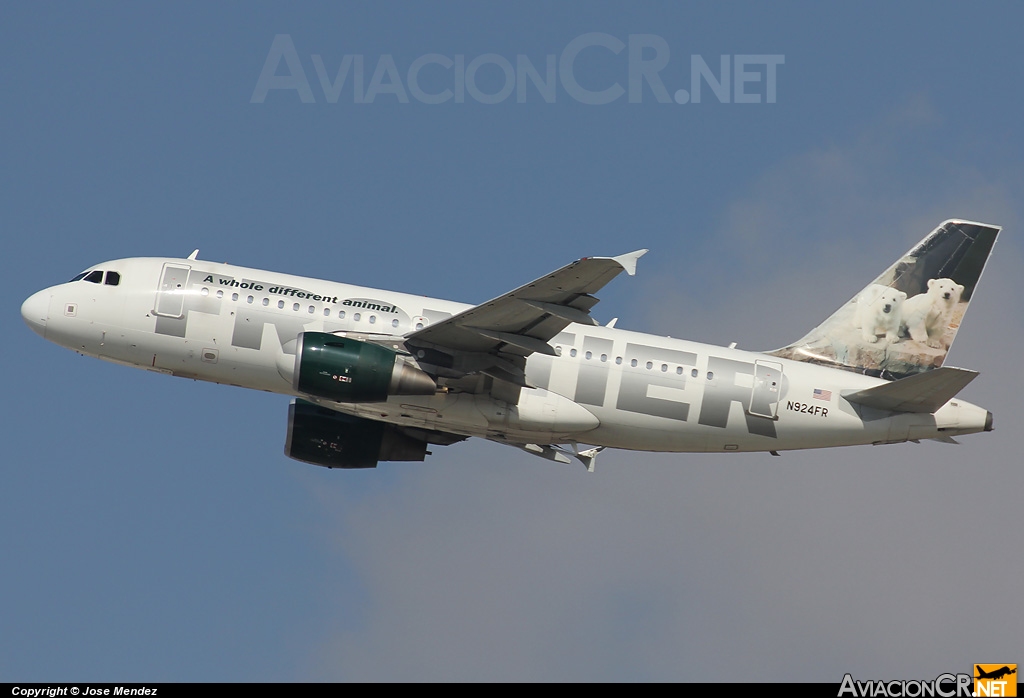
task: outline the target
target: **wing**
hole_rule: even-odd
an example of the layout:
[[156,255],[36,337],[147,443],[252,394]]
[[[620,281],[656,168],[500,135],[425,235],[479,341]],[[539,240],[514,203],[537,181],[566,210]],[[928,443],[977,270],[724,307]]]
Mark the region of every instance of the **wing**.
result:
[[[548,342],[571,323],[596,325],[588,312],[598,301],[594,294],[624,270],[630,275],[635,274],[637,260],[646,253],[645,249],[614,257],[593,257],[581,259],[510,292],[406,336],[406,346],[420,358],[420,362],[433,367],[438,375],[452,379],[477,374],[514,386],[517,399],[519,387],[531,387],[525,377],[525,359],[533,353],[556,354]],[[508,399],[508,389],[502,391],[502,399]],[[462,389],[474,390],[469,385],[463,385]],[[491,389],[477,386],[477,390]]]

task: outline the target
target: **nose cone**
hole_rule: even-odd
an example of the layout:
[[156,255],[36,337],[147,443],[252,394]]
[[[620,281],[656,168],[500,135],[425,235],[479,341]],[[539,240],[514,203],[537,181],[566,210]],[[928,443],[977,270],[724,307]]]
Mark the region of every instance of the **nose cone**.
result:
[[47,323],[50,300],[50,295],[49,291],[41,291],[34,294],[24,301],[21,308],[21,313],[24,320],[31,329],[38,334],[45,337],[46,321]]

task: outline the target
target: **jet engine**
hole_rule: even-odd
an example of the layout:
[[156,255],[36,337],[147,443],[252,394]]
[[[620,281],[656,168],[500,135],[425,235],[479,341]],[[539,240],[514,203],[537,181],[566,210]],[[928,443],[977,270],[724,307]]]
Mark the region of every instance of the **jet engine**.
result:
[[428,374],[404,360],[399,353],[388,348],[356,339],[321,332],[303,332],[296,339],[294,364],[290,372],[293,387],[299,392],[340,402],[376,402],[386,400],[389,395],[433,395],[437,389],[435,382]]
[[288,425],[285,453],[290,458],[324,467],[353,469],[376,467],[378,461],[423,461],[427,453],[427,441],[412,437],[392,425],[347,415],[301,400],[297,400],[289,406]]

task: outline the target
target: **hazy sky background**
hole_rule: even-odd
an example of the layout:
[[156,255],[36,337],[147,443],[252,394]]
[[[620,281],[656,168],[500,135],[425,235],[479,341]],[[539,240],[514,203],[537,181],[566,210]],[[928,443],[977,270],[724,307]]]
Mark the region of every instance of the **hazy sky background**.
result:
[[[869,3],[854,10],[816,3],[611,4],[471,3],[186,4],[6,3],[0,9],[0,214],[6,247],[3,442],[0,476],[0,681],[460,680],[757,680],[924,679],[982,662],[1023,662],[1021,471],[1022,211],[1024,151],[1020,4]],[[936,225],[953,216],[1005,226],[948,363],[982,371],[962,397],[994,411],[996,430],[953,446],[931,443],[782,454],[704,455],[604,452],[593,475],[481,440],[435,449],[428,461],[354,472],[323,470],[283,456],[288,398],[159,376],[77,356],[32,334],[18,314],[22,299],[99,261],[130,256],[185,256],[196,247],[205,258],[469,302],[484,301],[580,257],[650,247],[635,278],[621,277],[604,290],[594,316],[623,327],[754,349],[785,345],[822,320]],[[551,104],[530,84],[525,102],[400,103],[393,93],[356,105],[350,75],[336,103],[327,102],[312,56],[318,55],[332,80],[345,55],[363,55],[364,90],[382,55],[391,55],[404,84],[410,64],[422,55],[528,57],[539,70],[578,37],[595,31],[628,43],[630,34],[659,36],[671,53],[661,76],[669,93],[690,88],[690,55],[699,55],[718,73],[720,55],[781,55],[775,104],[721,103],[705,85],[700,104],[659,103],[646,84],[639,103],[581,104],[559,83]],[[289,34],[316,102],[282,89],[250,102],[275,35]],[[591,46],[576,58],[576,79],[589,90],[629,84],[628,54]],[[430,92],[454,88],[452,71],[433,64],[420,73]],[[493,63],[476,73],[480,90],[497,93],[503,75]]]

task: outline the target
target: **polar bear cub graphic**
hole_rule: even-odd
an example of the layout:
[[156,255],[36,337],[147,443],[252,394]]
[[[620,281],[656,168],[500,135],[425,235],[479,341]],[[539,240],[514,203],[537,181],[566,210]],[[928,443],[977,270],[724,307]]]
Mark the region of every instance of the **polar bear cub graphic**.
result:
[[872,284],[863,291],[857,299],[856,324],[861,330],[863,340],[868,343],[877,343],[879,335],[884,335],[887,341],[891,343],[898,341],[903,305],[907,298],[906,293],[880,284]]
[[903,316],[902,323],[913,341],[926,343],[933,348],[942,348],[942,336],[949,325],[953,311],[960,300],[964,287],[947,278],[929,279],[927,291],[907,299],[903,305]]

